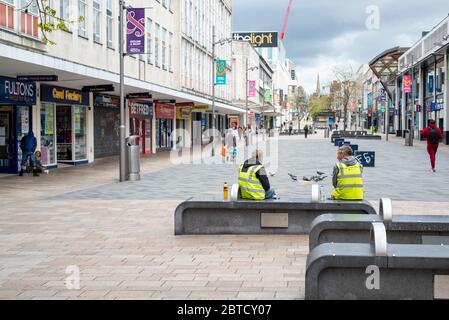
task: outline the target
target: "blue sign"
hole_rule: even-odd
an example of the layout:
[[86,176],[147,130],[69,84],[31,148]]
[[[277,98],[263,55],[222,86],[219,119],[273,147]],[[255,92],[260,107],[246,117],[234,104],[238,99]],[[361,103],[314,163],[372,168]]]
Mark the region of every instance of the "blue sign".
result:
[[41,100],[47,102],[53,102],[65,104],[76,105],[82,105],[89,106],[89,93],[74,89],[53,86],[41,85]]
[[355,151],[355,157],[360,163],[364,167],[375,167],[375,152],[373,151]]
[[216,60],[216,85],[226,85],[226,75],[227,71],[226,60]]
[[429,75],[428,80],[428,91],[429,93],[433,93],[434,89],[434,77],[433,75]]
[[27,106],[33,106],[36,102],[36,83],[32,82],[18,81],[14,78],[0,77],[0,103]]

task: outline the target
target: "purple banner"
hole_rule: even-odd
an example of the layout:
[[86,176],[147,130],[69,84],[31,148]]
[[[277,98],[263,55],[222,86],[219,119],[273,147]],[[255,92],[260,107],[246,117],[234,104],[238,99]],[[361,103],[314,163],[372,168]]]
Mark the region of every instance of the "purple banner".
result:
[[126,30],[127,36],[126,40],[127,54],[145,54],[145,8],[128,8],[127,11],[127,19],[126,17],[127,25]]

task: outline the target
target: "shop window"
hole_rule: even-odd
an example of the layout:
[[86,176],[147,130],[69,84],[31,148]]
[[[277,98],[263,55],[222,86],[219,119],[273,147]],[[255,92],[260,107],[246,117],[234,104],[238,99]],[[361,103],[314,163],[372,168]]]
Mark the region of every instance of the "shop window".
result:
[[14,8],[13,3],[14,5],[14,0],[2,0],[7,3],[0,2],[0,27],[8,28],[9,29],[14,30]]
[[40,134],[41,138],[41,143],[42,165],[47,165],[56,164],[56,143],[55,120],[55,107],[53,104],[43,103],[42,104],[40,112],[41,128]]
[[36,3],[34,2],[29,3],[27,0],[21,0],[21,8],[26,8],[26,11],[24,10],[20,12],[20,32],[33,37],[38,38],[38,11]]
[[73,111],[74,117],[74,122],[75,144],[75,160],[83,160],[87,158],[87,146],[86,123],[86,108],[79,106],[75,106]]

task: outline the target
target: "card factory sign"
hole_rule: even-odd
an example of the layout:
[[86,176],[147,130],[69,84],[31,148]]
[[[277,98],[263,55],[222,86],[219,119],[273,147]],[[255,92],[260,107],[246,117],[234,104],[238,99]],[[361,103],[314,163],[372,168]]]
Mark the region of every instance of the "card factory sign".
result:
[[253,46],[258,47],[278,47],[278,32],[238,32],[233,34],[233,38],[234,40],[250,42]]
[[53,86],[41,85],[41,100],[47,102],[53,102],[67,104],[79,105],[83,105],[88,106],[89,104],[89,93],[74,89]]

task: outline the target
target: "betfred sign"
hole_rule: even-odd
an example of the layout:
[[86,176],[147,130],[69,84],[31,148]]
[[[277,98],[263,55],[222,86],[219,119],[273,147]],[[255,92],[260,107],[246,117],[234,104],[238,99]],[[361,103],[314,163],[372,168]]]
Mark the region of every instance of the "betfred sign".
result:
[[241,33],[243,32],[233,33],[233,40],[250,42],[253,46],[258,47],[278,47],[278,32],[249,32]]
[[153,117],[153,111],[152,102],[142,101],[129,101],[128,104],[129,109],[130,113],[130,118],[147,119],[152,119]]

